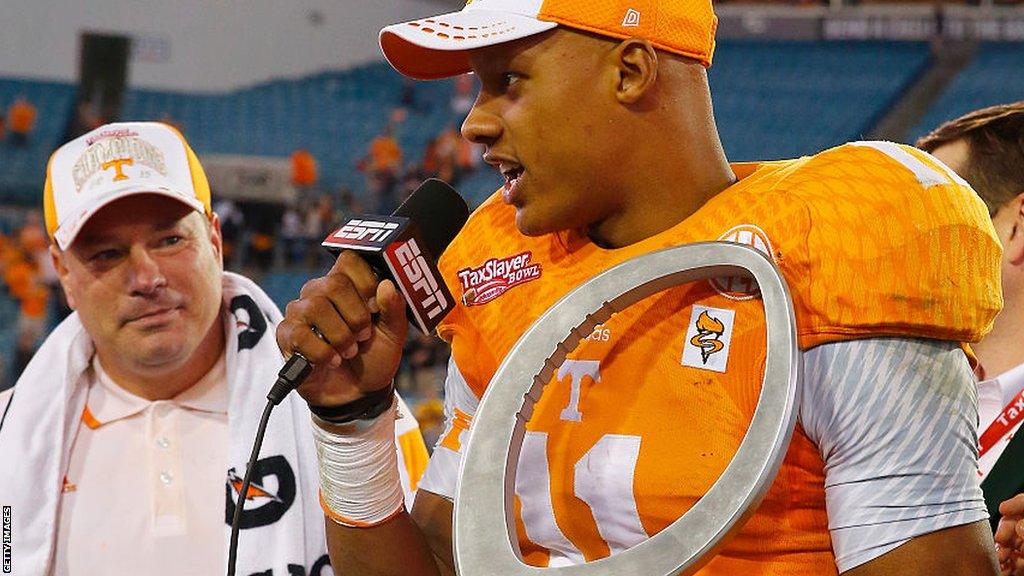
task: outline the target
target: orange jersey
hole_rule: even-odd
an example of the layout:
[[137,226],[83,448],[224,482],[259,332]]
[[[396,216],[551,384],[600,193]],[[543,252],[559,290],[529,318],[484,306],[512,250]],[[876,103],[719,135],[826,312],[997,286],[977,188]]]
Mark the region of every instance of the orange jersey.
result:
[[[969,187],[933,158],[911,148],[885,143],[857,143],[796,160],[735,166],[740,180],[675,227],[630,246],[605,251],[574,231],[528,238],[516,231],[513,210],[495,195],[477,210],[441,260],[442,273],[461,303],[439,328],[467,385],[479,399],[503,358],[525,330],[561,297],[594,275],[630,258],[665,247],[712,239],[748,243],[771,255],[788,282],[796,313],[800,346],[805,349],[827,342],[891,335],[974,342],[987,332],[1000,306],[999,247],[984,206]],[[756,288],[741,278],[719,278],[667,290],[617,314],[578,346],[545,389],[528,424],[517,476],[515,501],[519,542],[527,563],[542,566],[597,559],[631,546],[667,527],[707,492],[738,448],[757,404],[764,367],[765,319]],[[826,518],[823,461],[816,447],[798,426],[779,475],[756,513],[700,575],[822,575],[836,572]],[[459,452],[468,415],[456,413],[456,421],[439,446]]]
[[401,166],[402,158],[402,153],[397,141],[393,137],[381,135],[375,138],[371,143],[369,149],[372,170],[380,170],[395,169]]

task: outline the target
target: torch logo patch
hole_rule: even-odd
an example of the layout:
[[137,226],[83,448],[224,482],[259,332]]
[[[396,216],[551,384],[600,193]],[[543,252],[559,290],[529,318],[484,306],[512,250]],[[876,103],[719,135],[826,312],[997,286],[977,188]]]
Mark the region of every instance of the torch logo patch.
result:
[[724,373],[727,368],[729,349],[734,325],[735,311],[695,305],[688,328],[681,361],[681,365]]

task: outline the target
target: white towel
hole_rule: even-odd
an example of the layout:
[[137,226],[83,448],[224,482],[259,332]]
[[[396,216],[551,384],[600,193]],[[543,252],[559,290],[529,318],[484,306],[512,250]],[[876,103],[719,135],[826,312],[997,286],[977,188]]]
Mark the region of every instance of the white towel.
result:
[[[38,576],[52,572],[59,504],[73,440],[79,428],[87,393],[84,375],[95,350],[76,313],[71,315],[49,336],[26,369],[8,406],[0,405],[0,505],[12,507],[11,545],[14,574]],[[318,472],[308,407],[297,394],[291,394],[272,411],[253,482],[259,482],[262,474],[276,474],[279,502],[248,501],[239,538],[237,573],[244,575],[273,570],[273,574],[289,574],[288,564],[310,567],[327,562],[323,514],[318,502]],[[242,478],[270,386],[274,383],[283,361],[273,333],[283,316],[268,296],[253,281],[232,273],[224,273],[223,298],[230,315],[227,324],[226,363],[229,391],[228,424],[229,436],[227,470]],[[416,427],[406,408],[396,430],[397,436]],[[404,466],[400,464],[409,505],[413,501]],[[225,551],[231,527],[224,525]],[[235,493],[226,481],[226,491],[234,501]]]

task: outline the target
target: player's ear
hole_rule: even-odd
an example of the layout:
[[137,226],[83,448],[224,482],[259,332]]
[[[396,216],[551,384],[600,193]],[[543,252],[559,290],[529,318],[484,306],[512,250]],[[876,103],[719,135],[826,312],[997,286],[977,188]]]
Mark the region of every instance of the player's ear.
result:
[[1023,191],[1007,204],[1006,209],[1011,210],[1010,233],[1004,249],[1006,261],[1015,266],[1024,266],[1024,192]]
[[654,86],[658,73],[658,54],[649,41],[634,38],[624,40],[618,44],[611,54],[618,73],[618,83],[616,94],[618,101],[623,104],[634,104],[641,100]]

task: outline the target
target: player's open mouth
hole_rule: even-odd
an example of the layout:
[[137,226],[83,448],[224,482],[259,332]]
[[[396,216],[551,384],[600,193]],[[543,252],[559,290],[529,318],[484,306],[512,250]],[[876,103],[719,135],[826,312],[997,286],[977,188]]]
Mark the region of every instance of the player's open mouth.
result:
[[505,178],[505,187],[509,188],[515,185],[524,172],[524,170],[521,166],[507,167],[502,166],[501,171]]
[[510,205],[515,203],[516,190],[525,171],[521,166],[508,166],[502,165],[500,169],[505,179],[503,193],[503,200]]

